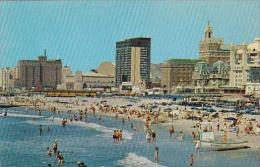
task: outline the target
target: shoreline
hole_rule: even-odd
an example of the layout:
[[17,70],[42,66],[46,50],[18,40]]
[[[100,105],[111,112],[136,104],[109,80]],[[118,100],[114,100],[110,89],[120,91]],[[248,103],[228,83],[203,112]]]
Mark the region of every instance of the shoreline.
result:
[[[36,109],[32,103],[27,101],[25,105],[24,102],[14,102],[14,105],[19,105],[17,107],[28,108],[45,112],[53,112],[50,108],[55,107],[57,112],[66,112],[70,110],[73,113],[79,113],[80,110],[84,112],[87,107],[88,111],[88,114],[91,113],[90,108],[95,107],[95,114],[99,115],[113,118],[118,117],[118,119],[123,119],[128,120],[128,116],[132,120],[136,120],[144,122],[145,114],[141,115],[135,114],[142,112],[138,110],[138,103],[142,104],[146,104],[150,101],[155,101],[155,99],[142,99],[135,105],[131,106],[132,110],[137,110],[137,112],[133,114],[129,114],[130,109],[125,113],[120,113],[120,108],[115,112],[103,112],[97,108],[101,106],[100,101],[104,100],[108,101],[105,103],[110,106],[114,106],[120,104],[125,104],[130,103],[129,100],[122,98],[86,98],[85,102],[80,101],[76,98],[65,99],[70,101],[66,104],[60,103],[54,100],[65,100],[61,97],[62,98],[48,98],[40,99],[43,101],[38,102]],[[183,110],[183,106],[177,106],[181,109],[178,110],[179,114],[177,119],[173,119],[169,117],[165,116],[164,112],[160,113],[158,117],[162,117],[163,121],[156,124],[164,128],[169,129],[169,127],[173,125],[178,131],[182,131],[187,134],[191,135],[194,130],[193,126],[198,123],[200,123],[200,121],[191,120],[185,119],[185,115],[188,112]],[[235,133],[229,133],[229,139],[234,140],[244,140],[248,141],[248,145],[251,150],[259,150],[260,148],[260,135],[247,134],[242,130],[238,137],[237,137]],[[241,124],[239,129],[244,129],[245,125],[247,119],[251,119],[253,117],[257,118],[257,116],[244,115],[241,119]],[[210,119],[203,119],[203,121],[212,123],[215,130],[216,119],[208,120]],[[215,131],[214,133],[218,136],[223,135],[223,131]],[[25,97],[31,102],[37,98],[29,97]],[[226,115],[225,113],[218,119],[222,119]],[[197,114],[197,111],[193,110],[194,115]],[[151,116],[154,121],[154,116]]]

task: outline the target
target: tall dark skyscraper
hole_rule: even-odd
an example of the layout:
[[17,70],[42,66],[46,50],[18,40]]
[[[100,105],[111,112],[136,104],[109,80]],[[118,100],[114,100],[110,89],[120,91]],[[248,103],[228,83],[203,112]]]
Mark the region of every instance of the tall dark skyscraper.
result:
[[118,86],[123,82],[131,82],[135,85],[137,85],[143,83],[148,83],[150,80],[150,66],[151,58],[150,60],[151,50],[151,38],[138,37],[136,38],[127,39],[123,41],[118,41],[116,44],[116,77],[115,75],[116,82],[116,86]]

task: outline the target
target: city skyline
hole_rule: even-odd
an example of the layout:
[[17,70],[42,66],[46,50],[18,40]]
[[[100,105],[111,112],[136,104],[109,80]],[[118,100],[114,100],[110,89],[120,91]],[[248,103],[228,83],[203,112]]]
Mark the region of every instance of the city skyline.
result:
[[[47,49],[47,54],[50,59],[62,59],[64,65],[70,66],[74,72],[77,70],[87,71],[96,67],[104,61],[112,61],[114,64],[116,45],[116,41],[139,36],[147,37],[151,37],[152,41],[151,50],[151,63],[160,63],[170,58],[199,58],[199,41],[204,37],[204,30],[209,19],[214,30],[214,36],[223,37],[226,44],[232,43],[236,44],[245,43],[250,43],[256,36],[260,36],[260,18],[259,14],[260,2],[256,1],[221,1],[189,1],[185,2],[177,1],[152,1],[148,2],[142,1],[128,1],[123,3],[113,1],[107,2],[103,1],[73,2],[37,2],[1,2],[0,9],[2,11],[0,17],[1,24],[0,39],[0,50],[1,60],[0,67],[12,67],[16,66],[16,62],[21,59],[36,59],[37,55],[42,55],[45,48]],[[217,9],[219,6],[222,10]]]

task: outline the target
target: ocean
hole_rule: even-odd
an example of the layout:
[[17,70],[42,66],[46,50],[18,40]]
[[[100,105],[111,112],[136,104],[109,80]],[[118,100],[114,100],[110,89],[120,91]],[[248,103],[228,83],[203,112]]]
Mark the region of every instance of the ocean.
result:
[[[143,123],[139,121],[133,121],[134,125],[136,129],[131,129],[131,123],[126,119],[124,125],[122,119],[117,119],[110,117],[103,117],[101,122],[98,120],[99,116],[88,115],[87,121],[80,121],[69,123],[66,127],[61,126],[60,121],[65,117],[66,113],[56,114],[52,120],[49,116],[54,116],[49,112],[43,112],[39,117],[39,113],[31,109],[18,108],[0,109],[0,112],[7,110],[8,117],[0,116],[0,167],[47,167],[48,163],[53,166],[57,166],[55,156],[49,157],[47,154],[47,147],[51,146],[54,140],[58,140],[58,148],[65,158],[65,163],[61,166],[68,167],[73,167],[77,166],[77,161],[82,161],[90,167],[157,167],[161,166],[172,167],[187,167],[189,164],[189,156],[194,153],[194,166],[199,167],[234,167],[260,167],[260,151],[251,149],[221,152],[211,151],[200,151],[195,154],[195,148],[190,134],[186,134],[183,141],[177,140],[178,128],[173,139],[170,139],[168,129],[159,125],[152,125],[157,134],[157,141],[150,143],[146,143]],[[123,141],[115,144],[112,138],[112,134],[115,129],[123,129]],[[159,147],[159,164],[154,163],[153,155],[155,146]],[[43,128],[42,136],[40,135],[39,128],[41,124]]]

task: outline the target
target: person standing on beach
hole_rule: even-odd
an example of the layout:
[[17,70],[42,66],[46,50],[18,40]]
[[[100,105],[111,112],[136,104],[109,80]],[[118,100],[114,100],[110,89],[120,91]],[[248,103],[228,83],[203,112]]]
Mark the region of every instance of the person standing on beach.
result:
[[217,131],[221,130],[220,129],[220,123],[218,119],[217,124]]
[[154,150],[154,157],[155,163],[159,163],[159,148],[156,146]]
[[227,130],[225,130],[224,133],[223,139],[223,143],[227,143]]
[[239,134],[240,129],[238,125],[236,128],[236,135],[238,138]]

